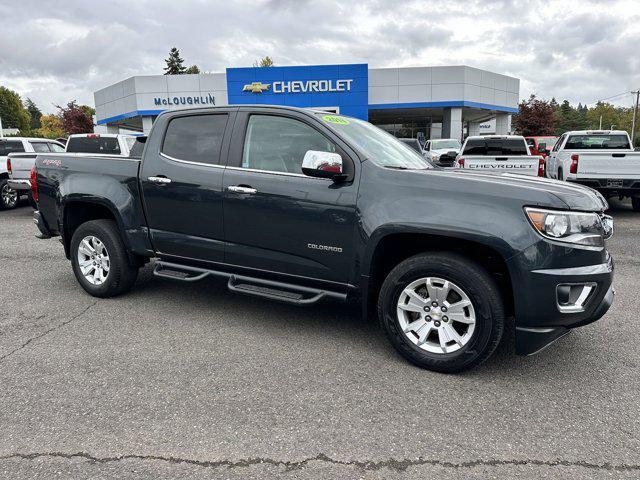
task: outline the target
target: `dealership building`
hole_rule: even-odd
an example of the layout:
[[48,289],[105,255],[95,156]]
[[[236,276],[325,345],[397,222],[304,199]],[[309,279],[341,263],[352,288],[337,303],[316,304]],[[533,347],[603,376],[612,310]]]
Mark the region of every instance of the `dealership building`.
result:
[[273,104],[322,109],[368,120],[399,137],[432,138],[462,138],[464,134],[479,135],[487,125],[492,125],[491,133],[506,134],[511,131],[511,115],[517,111],[520,79],[467,66],[413,67],[403,68],[368,68],[367,64],[338,65],[227,68],[225,72],[188,75],[161,75],[132,77],[95,92],[97,131],[113,133],[124,132],[148,132],[157,116],[166,109],[220,105]]

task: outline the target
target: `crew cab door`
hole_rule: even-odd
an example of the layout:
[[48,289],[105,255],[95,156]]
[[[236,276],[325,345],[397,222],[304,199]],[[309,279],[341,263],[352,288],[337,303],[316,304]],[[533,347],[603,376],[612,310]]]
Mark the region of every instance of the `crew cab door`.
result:
[[558,152],[566,137],[566,134],[562,134],[556,142],[550,152],[546,160],[547,164],[546,168],[548,177],[558,178],[558,171],[559,167],[558,162]]
[[[224,176],[224,223],[227,263],[251,269],[332,282],[347,283],[354,260],[354,238],[358,164],[354,153],[329,129],[317,120],[301,113],[264,109],[258,112],[241,109],[236,121],[228,166]],[[303,174],[301,168],[303,157],[308,150],[329,151],[340,154],[343,160],[343,170],[350,180],[336,184],[332,180],[309,177]]]
[[223,196],[222,183],[230,132],[235,110],[216,109],[215,112],[187,112],[159,117],[148,140],[144,151],[140,177],[144,205],[151,241],[156,252],[162,257],[170,256],[203,261],[220,262],[224,260],[224,247],[222,210]]

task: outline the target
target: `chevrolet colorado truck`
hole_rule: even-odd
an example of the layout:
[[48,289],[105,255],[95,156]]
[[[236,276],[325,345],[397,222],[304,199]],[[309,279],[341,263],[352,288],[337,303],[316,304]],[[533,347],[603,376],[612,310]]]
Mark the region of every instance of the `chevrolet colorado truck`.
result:
[[509,172],[524,175],[544,177],[545,161],[541,156],[531,155],[524,137],[520,136],[469,136],[465,141],[453,165],[454,168],[465,169],[489,173],[500,173]]
[[640,152],[634,152],[629,135],[626,131],[571,131],[563,134],[555,144],[547,160],[547,173],[548,177],[588,186],[597,190],[606,197],[631,198],[634,211],[640,211]]
[[439,372],[459,372],[488,359],[500,340],[506,318],[515,317],[517,354],[533,354],[572,329],[599,320],[613,303],[613,263],[604,243],[612,233],[612,219],[604,214],[608,203],[595,190],[551,180],[440,169],[389,134],[360,119],[288,107],[260,105],[215,107],[168,111],[159,115],[145,141],[142,158],[43,154],[37,156],[32,185],[39,206],[33,217],[42,237],[59,236],[78,282],[91,295],[108,298],[133,288],[140,266],[154,258],[154,275],[189,283],[207,277],[225,277],[230,291],[303,306],[326,298],[360,302],[365,317],[377,315],[391,343],[408,361]]

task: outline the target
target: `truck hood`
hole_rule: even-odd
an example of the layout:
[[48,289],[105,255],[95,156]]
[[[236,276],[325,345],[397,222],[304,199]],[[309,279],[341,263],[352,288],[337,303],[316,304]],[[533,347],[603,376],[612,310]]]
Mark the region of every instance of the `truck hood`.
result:
[[452,152],[458,153],[459,149],[455,148],[446,148],[442,149],[434,149],[429,152],[430,153],[438,155],[438,156]]
[[[588,187],[551,179],[513,174],[512,173],[488,174],[472,172],[465,170],[430,170],[435,174],[470,182],[483,184],[493,192],[503,192],[505,201],[517,197],[535,200],[538,205],[584,211],[604,211],[609,207],[604,197],[596,191]],[[557,200],[551,203],[550,197]]]

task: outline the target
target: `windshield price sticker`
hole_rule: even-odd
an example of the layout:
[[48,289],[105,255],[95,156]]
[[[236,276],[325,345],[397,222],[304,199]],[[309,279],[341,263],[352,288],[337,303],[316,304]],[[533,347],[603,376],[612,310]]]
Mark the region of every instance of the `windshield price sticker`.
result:
[[342,117],[333,115],[324,115],[322,118],[325,122],[342,125],[348,125],[350,122],[346,119]]

